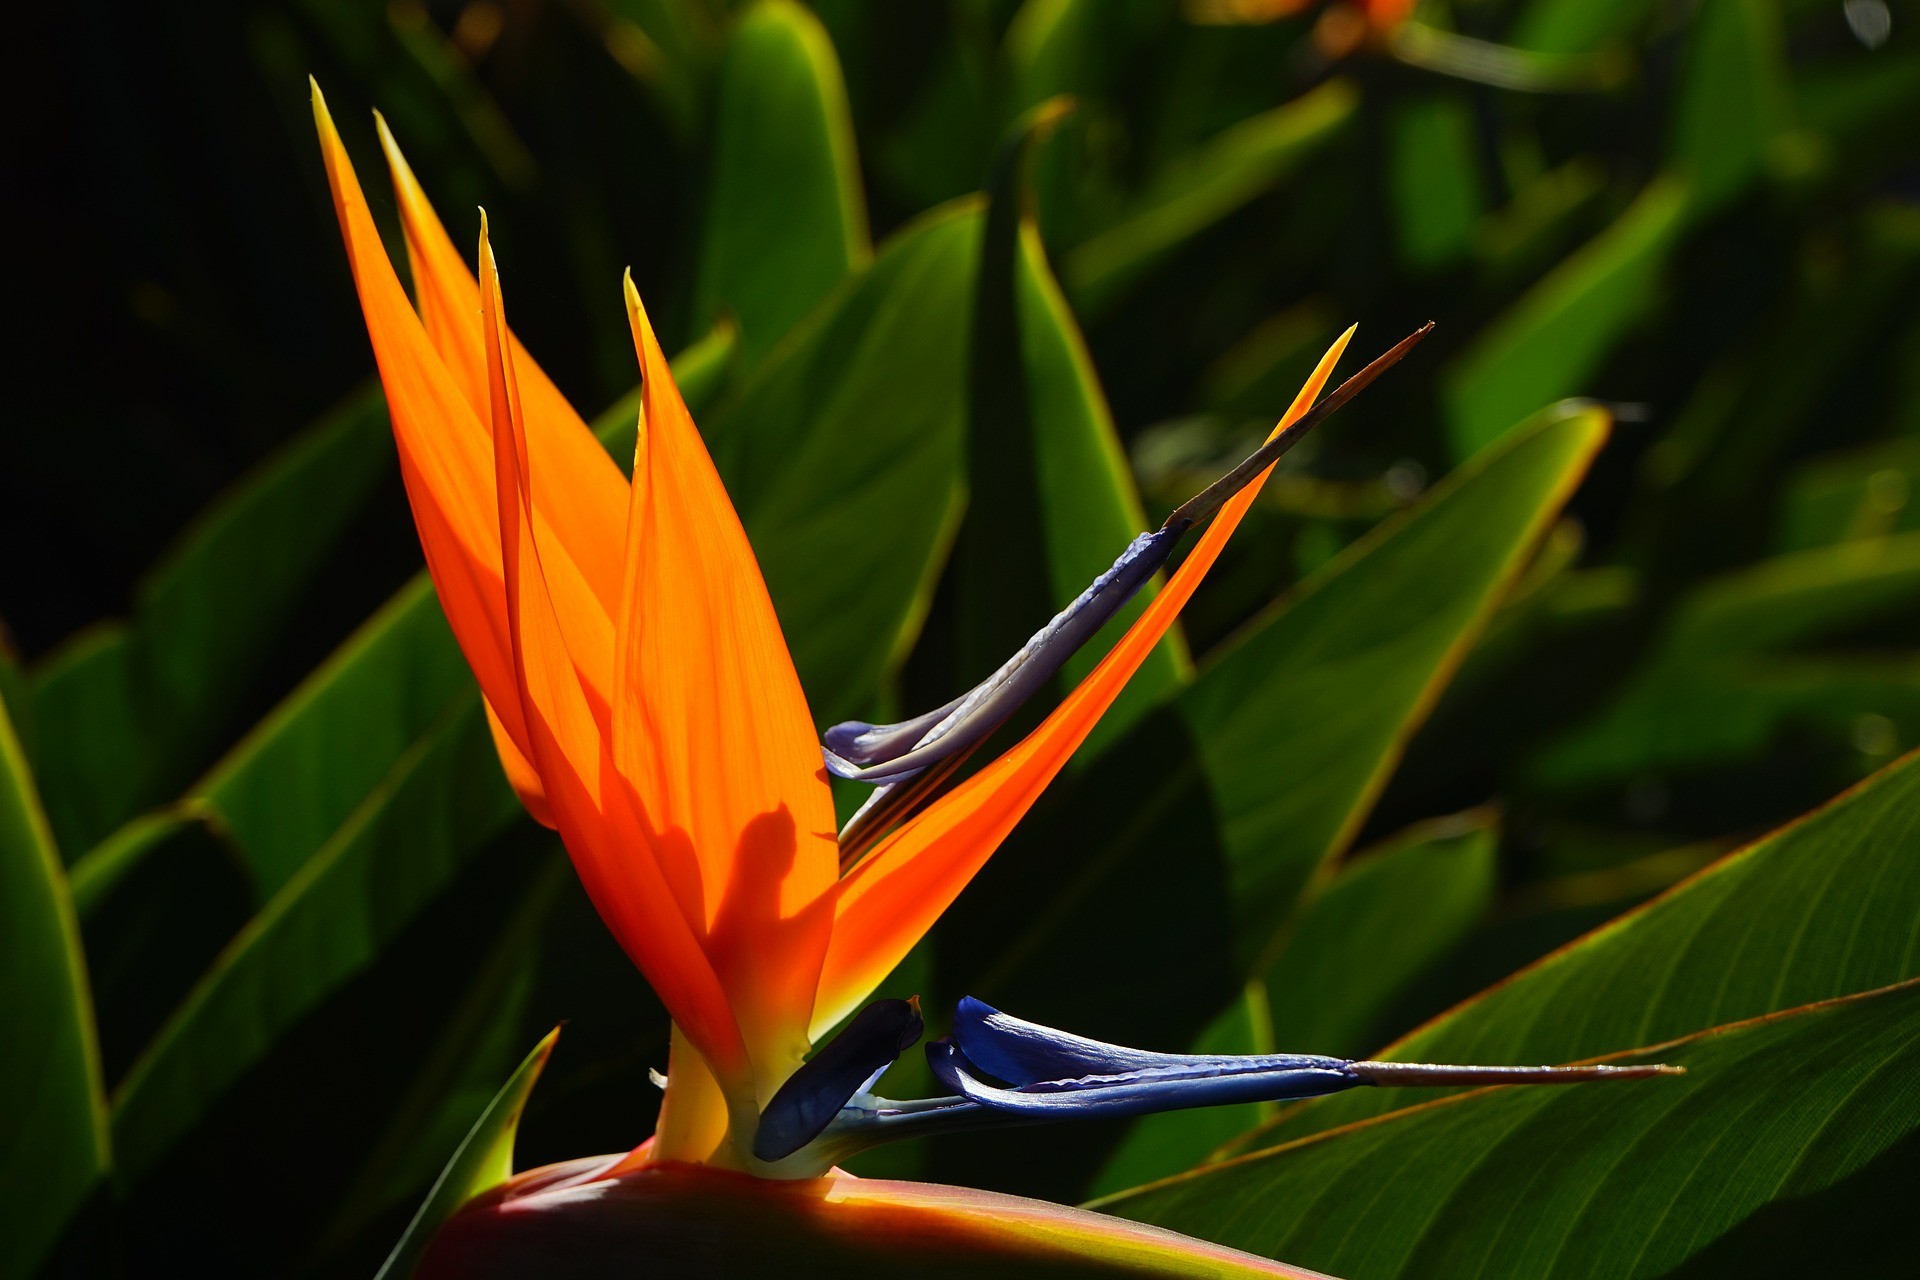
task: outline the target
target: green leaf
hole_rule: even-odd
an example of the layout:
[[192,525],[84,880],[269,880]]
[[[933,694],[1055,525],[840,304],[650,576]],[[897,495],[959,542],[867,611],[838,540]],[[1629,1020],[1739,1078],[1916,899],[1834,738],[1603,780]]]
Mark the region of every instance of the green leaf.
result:
[[559,1036],[560,1028],[556,1027],[529,1053],[474,1124],[434,1184],[427,1197],[377,1275],[375,1280],[403,1280],[412,1274],[437,1228],[472,1197],[505,1181],[512,1175],[513,1147],[521,1115]]
[[[1052,127],[1067,105],[1056,98],[1017,124],[996,163],[975,296],[968,403],[968,513],[952,553],[956,619],[954,688],[966,688],[1000,666],[1048,618],[1083,591],[1148,524],[1084,339],[1049,269],[1024,175],[1032,143]],[[1110,739],[1186,676],[1185,648],[1173,636],[1159,645],[1096,732],[1099,740]],[[1081,680],[1157,591],[1150,584],[1063,670],[1063,688]]]
[[[1391,1046],[1380,1056],[1398,1060],[1501,1063],[1571,1061],[1920,977],[1920,952],[1914,922],[1920,919],[1920,861],[1910,855],[1920,844],[1920,757],[1917,752],[1804,819],[1717,861],[1673,890],[1563,948]],[[1414,1091],[1361,1090],[1297,1108],[1270,1133],[1249,1138],[1264,1144],[1384,1112],[1417,1099]]]
[[69,879],[80,919],[106,1079],[113,1083],[253,911],[253,883],[236,852],[218,828],[218,818],[203,805],[188,802],[129,821],[73,865]]
[[[1490,813],[1478,812],[1417,827],[1381,848],[1358,855],[1299,908],[1276,960],[1190,1049],[1195,1053],[1303,1052],[1357,1058],[1373,1047],[1367,1037],[1393,998],[1482,919],[1492,901],[1495,879],[1495,834]],[[1272,1106],[1248,1105],[1165,1113],[1138,1121],[1101,1173],[1090,1194],[1105,1195],[1189,1168],[1272,1112]]]
[[1387,176],[1401,257],[1415,271],[1430,271],[1447,266],[1467,253],[1485,204],[1472,114],[1468,102],[1457,93],[1413,100],[1399,106],[1392,116]]
[[970,287],[975,278],[980,228],[978,205],[970,199],[939,208],[890,238],[875,260],[751,373],[745,386],[710,418],[703,432],[755,549],[816,718],[824,723],[861,712],[918,627],[936,567],[957,513]]
[[0,709],[0,1007],[6,1010],[7,1027],[0,1039],[0,1234],[8,1242],[0,1254],[0,1276],[30,1276],[110,1166],[100,1061],[78,925],[63,870],[10,718]]
[[304,596],[307,582],[393,464],[385,402],[377,385],[358,391],[230,489],[143,579],[134,606],[134,638],[151,751],[180,752],[195,761],[213,745],[247,683],[279,640],[283,623]]
[[1117,301],[1127,288],[1177,248],[1283,180],[1335,138],[1357,111],[1360,93],[1350,81],[1335,78],[1286,105],[1235,124],[1187,156],[1166,166],[1120,221],[1079,245],[1065,259],[1063,273],[1069,295],[1082,315],[1097,315]]
[[709,196],[702,231],[693,307],[695,325],[704,329],[724,313],[739,321],[742,358],[750,367],[849,273],[871,258],[853,134],[839,64],[825,30],[810,12],[790,0],[761,0],[742,15],[730,36],[720,68]]
[[1564,396],[1596,391],[1585,384],[1628,330],[1644,316],[1654,302],[1668,256],[1684,231],[1687,200],[1685,185],[1671,178],[1655,180],[1614,224],[1558,266],[1493,322],[1445,375],[1443,392],[1449,436],[1456,458],[1471,455],[1543,405]]
[[[1484,1090],[1419,1106],[1105,1201],[1107,1211],[1361,1280],[1444,1275],[1526,1278],[1552,1276],[1658,1277],[1774,1205],[1839,1187],[1870,1199],[1887,1234],[1873,1252],[1910,1261],[1913,1232],[1897,1181],[1854,1177],[1920,1127],[1920,1091],[1912,1088],[1912,1064],[1920,1043],[1920,986],[1908,985],[1734,1025],[1632,1055],[1684,1066],[1686,1077],[1575,1086]],[[1862,1250],[1848,1248],[1839,1269],[1852,1272]],[[1839,1245],[1826,1237],[1819,1254]]]
[[1531,0],[1518,19],[1508,43],[1536,53],[1569,54],[1590,51],[1610,40],[1617,40],[1642,23],[1655,4],[1655,0]]
[[1773,0],[1718,0],[1699,9],[1673,111],[1671,159],[1675,169],[1688,179],[1697,209],[1709,209],[1732,198],[1761,171],[1769,145],[1791,123],[1791,99],[1780,16]]
[[1227,847],[1237,943],[1248,960],[1270,952],[1275,930],[1315,871],[1350,842],[1406,744],[1580,479],[1607,434],[1607,416],[1597,408],[1572,403],[1544,413],[1435,487],[1419,506],[1379,527],[1302,585],[1294,597],[1251,623],[1180,698],[1180,705],[1197,747]]
[[141,579],[129,623],[93,629],[79,636],[36,673],[34,694],[36,737],[54,830],[70,856],[79,856],[140,807],[166,799],[211,757],[238,704],[247,696],[305,588],[391,465],[385,406],[376,386],[355,394],[226,491]]
[[1379,849],[1364,852],[1347,863],[1298,911],[1275,960],[1260,977],[1269,998],[1276,1045],[1289,1050],[1356,1058],[1374,1047],[1375,1021],[1395,994],[1437,959],[1485,914],[1494,897],[1497,833],[1491,812],[1476,811],[1411,829]]
[[478,698],[466,697],[405,752],[344,822],[234,939],[132,1067],[113,1098],[113,1130],[122,1172],[132,1182],[149,1173],[159,1158],[280,1035],[346,980],[363,970],[412,917],[450,883],[462,864],[518,812],[518,804],[502,780]]
[[255,878],[257,899],[265,903],[287,884],[381,782],[399,759],[473,684],[424,572],[394,597],[223,758],[189,794],[218,813]]
[[1908,611],[1920,597],[1920,532],[1859,541],[1778,557],[1707,582],[1681,603],[1639,669],[1594,718],[1550,745],[1526,767],[1532,780],[1551,786],[1580,786],[1637,773],[1737,759],[1764,744],[1786,724],[1824,723],[1844,741],[1861,715],[1894,716],[1920,734],[1920,660],[1913,655],[1831,658],[1778,655],[1780,650],[1878,617]]
[[34,763],[51,832],[68,859],[78,858],[142,804],[147,760],[135,695],[133,644],[128,624],[108,621],[85,629],[66,640],[29,674]]

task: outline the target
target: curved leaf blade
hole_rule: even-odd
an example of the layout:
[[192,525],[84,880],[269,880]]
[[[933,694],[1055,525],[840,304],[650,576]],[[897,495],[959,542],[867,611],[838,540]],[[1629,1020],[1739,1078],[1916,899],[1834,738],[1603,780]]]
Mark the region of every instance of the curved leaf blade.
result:
[[63,870],[10,719],[0,707],[0,1008],[6,1009],[7,1031],[0,1038],[0,1234],[8,1242],[0,1254],[0,1275],[24,1277],[32,1273],[110,1166],[101,1069],[79,929]]
[[467,1201],[512,1177],[513,1148],[519,1120],[557,1041],[560,1028],[553,1029],[527,1055],[471,1128],[433,1185],[426,1198],[374,1280],[403,1280],[412,1275],[435,1231]]
[[1537,416],[1493,450],[1457,470],[1417,507],[1382,526],[1328,565],[1278,608],[1255,620],[1178,700],[1197,745],[1225,839],[1239,947],[1250,962],[1269,949],[1274,932],[1316,870],[1351,841],[1409,738],[1460,663],[1607,437],[1607,416],[1595,406],[1569,403]]
[[459,867],[518,812],[518,804],[502,780],[478,699],[466,699],[400,757],[385,778],[237,936],[135,1062],[113,1097],[113,1129],[121,1169],[130,1181],[147,1175],[167,1149],[291,1026],[349,978],[365,969],[414,914],[451,882]]
[[875,260],[774,351],[704,426],[705,437],[755,549],[817,721],[827,723],[867,711],[865,702],[918,626],[958,505],[969,291],[978,260],[980,219],[977,202],[965,199],[933,211],[889,239]]
[[[1483,1090],[1416,1106],[1103,1201],[1110,1211],[1264,1254],[1286,1256],[1360,1280],[1463,1274],[1484,1277],[1660,1276],[1773,1203],[1835,1186],[1920,1128],[1920,1095],[1910,1067],[1920,1043],[1920,986],[1911,984],[1724,1027],[1636,1054],[1687,1067],[1688,1076],[1600,1087]],[[1890,1232],[1913,1236],[1901,1188],[1885,1183],[1867,1186]]]
[[706,328],[723,313],[739,323],[743,358],[749,368],[848,274],[871,257],[852,126],[838,60],[824,27],[808,10],[789,0],[763,0],[743,13],[729,38],[719,71],[711,185],[700,245],[693,312],[696,328]]
[[[1569,944],[1396,1042],[1377,1057],[1404,1060],[1483,1062],[1570,1061],[1634,1043],[1644,1043],[1920,977],[1920,831],[1920,753],[1916,751],[1799,822],[1718,860],[1649,903]],[[1407,1091],[1363,1090],[1285,1113],[1276,1127],[1244,1137],[1237,1146],[1270,1143],[1381,1113],[1416,1097]]]
[[[1200,1054],[1300,1052],[1360,1058],[1372,1047],[1365,1038],[1388,1005],[1418,974],[1468,933],[1492,903],[1496,877],[1495,832],[1490,813],[1478,812],[1415,827],[1375,850],[1364,851],[1334,874],[1297,912],[1275,961],[1190,1050]],[[1169,1112],[1138,1121],[1103,1169],[1090,1194],[1106,1195],[1191,1167],[1273,1111],[1272,1106],[1249,1105]]]

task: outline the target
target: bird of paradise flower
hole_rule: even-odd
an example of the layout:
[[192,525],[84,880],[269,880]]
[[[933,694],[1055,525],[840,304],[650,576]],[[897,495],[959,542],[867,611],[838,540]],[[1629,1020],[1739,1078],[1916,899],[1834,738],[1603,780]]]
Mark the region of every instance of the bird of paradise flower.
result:
[[[838,1160],[882,1140],[945,1130],[1320,1094],[1368,1084],[1561,1082],[1654,1074],[1656,1067],[1483,1068],[1359,1062],[1307,1055],[1193,1056],[1131,1050],[1025,1023],[969,998],[956,1008],[951,1036],[926,1048],[945,1097],[895,1102],[872,1093],[880,1075],[922,1032],[917,1003],[869,999],[1062,769],[1192,596],[1286,447],[1407,352],[1423,328],[1316,404],[1353,332],[1335,340],[1261,450],[1126,549],[1117,562],[980,686],[931,713],[895,725],[839,724],[820,740],[750,544],[677,388],[631,276],[623,287],[643,388],[631,483],[506,324],[499,277],[482,215],[477,278],[454,245],[383,123],[378,126],[394,181],[415,292],[410,300],[385,252],[354,171],[316,85],[312,101],[335,206],[390,412],[405,488],[438,598],[479,685],[504,772],[531,816],[558,832],[597,910],[672,1015],[669,1060],[655,1135],[628,1153],[527,1173],[456,1217],[430,1257],[440,1274],[509,1273],[580,1255],[581,1232],[685,1220],[688,1203],[721,1187],[737,1215],[833,1212],[864,1230],[969,1231],[1074,1258],[1275,1272],[1266,1261],[1078,1211],[955,1189],[858,1182],[836,1172]],[[1185,533],[1210,518],[1203,536],[1098,666],[1026,737],[954,786],[955,769],[1166,563]],[[828,772],[875,786],[860,814],[837,832]]]

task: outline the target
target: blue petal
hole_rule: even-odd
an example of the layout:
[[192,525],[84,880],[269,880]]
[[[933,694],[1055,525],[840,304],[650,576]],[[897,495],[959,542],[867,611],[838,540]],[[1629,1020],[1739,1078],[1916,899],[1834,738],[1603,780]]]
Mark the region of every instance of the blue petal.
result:
[[960,699],[912,720],[879,726],[853,721],[834,726],[824,734],[824,758],[831,773],[850,780],[878,784],[899,783],[978,744],[1032,696],[1164,565],[1186,527],[1167,527],[1136,537],[1111,567],[1037,633],[995,673]]
[[755,1158],[771,1163],[800,1150],[826,1129],[852,1097],[867,1091],[900,1053],[918,1040],[924,1027],[915,1001],[882,1000],[865,1007],[835,1038],[823,1046],[786,1081],[763,1110],[754,1143]]
[[967,1058],[990,1075],[1018,1087],[1044,1087],[1049,1082],[1070,1081],[1082,1077],[1183,1078],[1304,1069],[1347,1069],[1346,1060],[1308,1055],[1185,1055],[1150,1052],[1085,1038],[1011,1017],[972,997],[963,997],[956,1008],[951,1036]]
[[935,1077],[946,1087],[970,1101],[1009,1116],[1033,1119],[1067,1119],[1135,1116],[1193,1107],[1260,1101],[1286,1101],[1337,1092],[1363,1083],[1343,1062],[1333,1059],[1300,1058],[1284,1065],[1227,1064],[1217,1060],[1208,1069],[1197,1065],[1150,1068],[1118,1074],[1042,1082],[1020,1088],[999,1088],[980,1079],[979,1070],[956,1045],[944,1041],[928,1044],[926,1052]]

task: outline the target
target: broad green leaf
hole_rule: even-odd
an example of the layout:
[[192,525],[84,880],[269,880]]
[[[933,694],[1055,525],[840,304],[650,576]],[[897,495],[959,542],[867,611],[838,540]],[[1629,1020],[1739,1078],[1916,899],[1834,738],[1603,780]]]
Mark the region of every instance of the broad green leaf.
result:
[[1236,937],[1245,958],[1268,952],[1276,928],[1316,870],[1350,842],[1412,734],[1577,484],[1607,434],[1606,416],[1599,409],[1572,403],[1542,414],[1435,487],[1419,505],[1349,548],[1278,607],[1252,622],[1179,699],[1198,750],[1227,847]]
[[1790,123],[1791,100],[1780,17],[1774,0],[1718,0],[1699,9],[1672,115],[1671,163],[1687,179],[1697,208],[1707,209],[1726,202],[1761,171],[1769,145]]
[[[1920,975],[1920,842],[1920,754],[1909,755],[1821,810],[1715,863],[1666,894],[1569,945],[1399,1041],[1379,1056],[1400,1060],[1501,1063],[1569,1061],[1693,1033],[1720,1024],[1897,983]],[[1296,1108],[1272,1132],[1248,1137],[1261,1145],[1377,1114],[1417,1100],[1416,1091],[1362,1090]]]
[[0,1276],[24,1278],[32,1273],[110,1166],[101,1070],[78,926],[61,863],[10,719],[0,709],[0,1002],[8,1025],[0,1040],[0,1237]]
[[556,1027],[528,1054],[473,1125],[434,1184],[427,1197],[377,1275],[375,1280],[405,1280],[414,1270],[438,1227],[472,1197],[497,1185],[512,1175],[513,1148],[521,1115],[558,1038],[560,1028]]
[[1387,174],[1401,258],[1417,272],[1444,268],[1467,253],[1485,202],[1479,168],[1479,153],[1470,106],[1462,96],[1454,94],[1412,100],[1399,105],[1392,114]]
[[34,674],[36,745],[55,832],[70,857],[78,857],[140,807],[166,799],[211,757],[238,703],[246,697],[311,577],[391,466],[384,405],[376,387],[357,393],[226,491],[140,581],[129,622],[89,629]]
[[210,808],[189,802],[145,815],[124,825],[72,866],[69,882],[81,924],[105,1077],[111,1085],[254,910],[252,879]]
[[1668,256],[1679,240],[1687,207],[1686,189],[1679,181],[1667,177],[1653,182],[1614,224],[1554,269],[1484,331],[1444,377],[1443,392],[1449,436],[1456,457],[1467,457],[1546,404],[1563,396],[1595,392],[1585,381],[1599,368],[1620,338],[1645,315],[1655,299]]
[[34,728],[34,763],[51,832],[68,859],[77,859],[142,804],[147,761],[135,691],[133,641],[128,623],[111,621],[90,627],[72,636],[29,673],[30,703]]
[[189,794],[219,814],[255,877],[258,901],[266,902],[283,888],[387,776],[392,766],[473,684],[425,574],[420,575],[385,605],[215,766]]
[[961,201],[928,214],[888,240],[869,269],[854,278],[752,373],[744,387],[704,423],[706,439],[755,549],[816,718],[824,723],[858,713],[919,624],[933,571],[957,510],[970,290],[978,258],[980,218],[976,202]]
[[1094,316],[1113,304],[1129,286],[1178,247],[1280,182],[1335,138],[1358,110],[1359,92],[1351,82],[1335,78],[1286,105],[1232,126],[1183,159],[1167,165],[1119,222],[1085,241],[1065,257],[1062,274],[1069,294],[1080,313]]
[[133,607],[133,628],[151,749],[200,760],[218,739],[236,699],[248,693],[247,682],[273,648],[288,614],[304,595],[307,581],[392,466],[386,406],[377,385],[358,391],[227,492],[143,579]]
[[503,781],[477,698],[465,698],[411,745],[324,844],[298,868],[227,948],[134,1064],[113,1097],[113,1129],[122,1172],[136,1182],[212,1103],[297,1020],[350,977],[364,970],[416,912],[446,887],[462,865],[519,810]]
[[1268,994],[1276,1049],[1358,1058],[1375,1047],[1376,1021],[1394,995],[1456,942],[1485,914],[1493,899],[1497,834],[1490,812],[1478,811],[1413,828],[1380,849],[1363,852],[1341,867],[1297,913],[1275,959],[1259,978]]
[[[1495,878],[1495,834],[1489,813],[1479,812],[1414,828],[1381,848],[1356,856],[1298,909],[1276,960],[1190,1049],[1196,1053],[1304,1052],[1358,1058],[1374,1047],[1367,1037],[1395,995],[1467,934],[1492,903]],[[1108,1194],[1198,1165],[1209,1153],[1260,1121],[1272,1106],[1247,1105],[1167,1113],[1138,1120],[1091,1190],[1094,1195]]]
[[750,367],[850,272],[871,257],[852,129],[838,59],[818,19],[792,0],[762,0],[742,14],[728,40],[719,73],[709,195],[702,228],[693,307],[695,324],[704,329],[724,314],[738,321],[743,361]]
[[[952,568],[956,615],[954,689],[966,688],[995,669],[1043,623],[1101,574],[1148,523],[1084,340],[1048,266],[1023,173],[1032,143],[1055,122],[1066,105],[1056,98],[1016,125],[996,164],[975,293],[968,395],[968,513],[954,547]],[[1097,736],[1104,741],[1130,723],[1186,675],[1185,654],[1176,636],[1160,644],[1103,722]],[[1062,687],[1070,687],[1091,670],[1119,630],[1098,636],[1066,664]],[[1122,630],[1137,617],[1157,588],[1149,584],[1109,625]]]
[[[1728,1026],[1633,1055],[1685,1067],[1687,1076],[1592,1085],[1484,1090],[1419,1106],[1104,1201],[1105,1210],[1359,1280],[1466,1275],[1514,1280],[1569,1276],[1652,1277],[1663,1275],[1772,1206],[1843,1186],[1847,1198],[1867,1197],[1876,1211],[1866,1216],[1911,1245],[1906,1186],[1858,1175],[1920,1127],[1920,1098],[1911,1069],[1920,1045],[1920,986],[1908,985]],[[1880,1244],[1857,1250],[1829,1237],[1820,1252],[1839,1272],[1861,1274],[1845,1260],[1872,1251],[1892,1260],[1900,1252]]]

